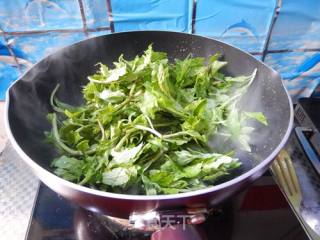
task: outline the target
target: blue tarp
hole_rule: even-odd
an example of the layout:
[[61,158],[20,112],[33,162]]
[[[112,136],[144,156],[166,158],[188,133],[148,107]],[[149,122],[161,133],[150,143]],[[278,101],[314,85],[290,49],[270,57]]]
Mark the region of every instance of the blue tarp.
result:
[[[16,79],[33,64],[49,54],[60,48],[86,38],[116,32],[134,30],[165,30],[178,31],[197,34],[215,38],[227,42],[253,54],[259,59],[265,58],[265,62],[279,71],[287,88],[295,101],[300,96],[310,96],[319,83],[320,67],[319,63],[320,35],[320,2],[316,0],[285,0],[281,1],[273,0],[262,1],[258,0],[181,0],[177,1],[161,0],[94,0],[0,0],[0,100],[4,100],[4,94],[10,83]],[[20,64],[19,68],[15,61],[18,57]]]

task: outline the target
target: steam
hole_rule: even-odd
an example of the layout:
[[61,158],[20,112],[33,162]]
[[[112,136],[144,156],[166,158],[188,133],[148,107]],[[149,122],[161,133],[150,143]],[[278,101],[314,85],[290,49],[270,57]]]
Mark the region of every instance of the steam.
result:
[[250,134],[249,143],[252,149],[251,153],[244,152],[237,146],[237,152],[240,156],[248,158],[254,166],[264,160],[279,144],[286,131],[287,124],[289,120],[289,106],[287,96],[285,95],[284,88],[281,83],[281,80],[274,76],[271,71],[265,71],[261,68],[251,86],[238,104],[239,110],[251,112],[262,112],[265,116],[268,123],[268,127],[255,120],[248,121],[248,126],[253,127],[254,131]]
[[50,104],[50,97],[51,93],[56,86],[61,84],[56,96],[62,101],[74,105],[80,105],[82,102],[82,87],[87,81],[87,76],[96,70],[93,66],[103,57],[93,55],[99,53],[98,48],[104,49],[101,41],[87,41],[79,44],[83,46],[71,46],[58,51],[52,55],[48,56],[35,65],[21,77],[22,78],[14,83],[9,90],[10,101],[9,112],[9,124],[14,137],[19,145],[28,156],[45,168],[49,168],[49,164],[57,154],[57,150],[50,144],[46,143],[45,132],[51,130],[51,125],[47,118],[47,114],[52,111]]
[[[94,66],[97,62],[101,62],[111,67],[113,61],[117,59],[122,52],[127,59],[140,53],[153,41],[155,47],[162,51],[170,51],[170,58],[182,58],[192,52],[194,56],[208,56],[216,51],[223,52],[224,45],[201,45],[199,41],[195,39],[188,41],[184,39],[177,43],[173,41],[167,42],[148,34],[150,40],[145,40],[147,36],[135,33],[134,38],[118,37],[108,42],[102,37],[90,39],[70,47],[65,48],[46,58],[36,65],[22,77],[20,81],[15,83],[10,92],[11,99],[10,108],[13,108],[10,118],[11,129],[18,143],[31,158],[47,168],[56,153],[53,146],[44,143],[44,131],[50,130],[51,126],[45,115],[52,110],[49,102],[50,94],[59,82],[60,86],[57,96],[61,101],[73,105],[81,105],[83,101],[81,92],[83,87],[87,82],[87,76],[92,74],[97,70]],[[241,146],[235,144],[236,154],[245,165],[254,166],[266,158],[280,142],[286,130],[288,118],[288,106],[281,82],[273,76],[271,71],[265,67],[260,67],[256,62],[258,69],[257,75],[251,86],[238,105],[241,110],[248,111],[263,112],[268,120],[269,125],[265,126],[255,121],[250,121],[249,125],[256,129],[251,133],[249,142],[252,147],[252,153],[244,152]],[[253,61],[236,62],[230,60],[229,67],[239,71],[241,67],[245,68],[245,64],[252,64]],[[230,148],[217,139],[209,143],[218,148]]]
[[[214,135],[213,137],[208,140],[212,151],[216,151],[222,153],[235,152],[235,156],[242,162],[243,168],[245,171],[255,166],[264,160],[278,145],[282,139],[286,130],[286,124],[289,119],[288,111],[289,112],[287,101],[284,101],[284,90],[279,79],[274,78],[271,74],[260,69],[257,74],[252,84],[237,104],[237,109],[241,112],[262,112],[265,116],[268,123],[268,127],[256,120],[251,119],[246,121],[246,126],[253,128],[254,130],[248,134],[249,138],[248,140],[251,150],[250,152],[245,150],[242,144],[236,139],[231,140],[227,137]],[[218,132],[228,132],[228,129],[221,128]]]

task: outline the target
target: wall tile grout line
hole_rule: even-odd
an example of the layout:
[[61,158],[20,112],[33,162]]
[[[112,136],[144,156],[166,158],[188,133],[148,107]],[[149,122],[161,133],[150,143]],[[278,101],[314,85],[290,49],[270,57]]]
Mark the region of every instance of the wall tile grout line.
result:
[[269,44],[276,21],[280,12],[282,4],[282,0],[277,0],[277,4],[275,8],[273,13],[273,17],[269,27],[267,36],[263,49],[262,61],[264,61],[265,58],[268,50]]
[[85,17],[85,15],[83,2],[82,0],[78,0],[79,9],[80,9],[81,16],[83,27],[83,31],[86,37],[90,36],[89,35],[87,31],[86,15]]
[[107,10],[108,18],[110,25],[110,29],[113,34],[115,32],[114,23],[113,14],[112,9],[111,0],[106,0]]
[[300,48],[302,49],[296,48],[298,49],[287,49],[271,50],[267,50],[267,54],[283,53],[292,52],[320,52],[320,48]]
[[1,35],[10,54],[13,58],[16,65],[20,74],[22,73],[21,67],[19,63],[18,59],[13,50],[8,42],[7,36],[5,31],[3,31],[0,27],[0,35]]
[[97,32],[101,31],[110,30],[111,32],[111,28],[109,27],[99,27],[95,28],[87,28],[87,31],[90,32]]
[[194,35],[196,29],[195,28],[196,19],[197,9],[197,0],[193,0],[192,7],[192,17],[191,30]]
[[254,55],[263,55],[263,53],[261,52],[249,52],[249,54]]
[[[41,34],[54,32],[57,33],[71,33],[82,32],[85,30],[81,29],[53,29],[51,30],[40,30],[22,31],[11,31],[13,32],[7,31],[3,31],[4,34],[9,35],[26,35]],[[96,32],[108,30],[111,30],[110,27],[100,27],[96,28],[87,28],[86,31],[89,32]]]

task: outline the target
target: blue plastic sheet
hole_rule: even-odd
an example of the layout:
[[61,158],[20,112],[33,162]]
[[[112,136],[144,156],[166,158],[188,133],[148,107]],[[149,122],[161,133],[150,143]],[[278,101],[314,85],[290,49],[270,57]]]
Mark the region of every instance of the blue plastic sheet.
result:
[[[266,55],[265,61],[280,72],[284,82],[294,100],[302,96],[310,96],[319,84],[320,60],[320,14],[320,0],[281,0],[223,0],[181,0],[177,1],[161,0],[58,0],[0,0],[0,100],[4,100],[4,94],[10,83],[16,79],[33,64],[49,54],[60,48],[90,37],[98,36],[115,32],[137,30],[166,30],[193,33],[218,39],[255,54],[256,58],[261,59]],[[275,10],[281,2],[278,18]],[[19,60],[19,68],[15,59]]]
[[0,82],[1,80],[0,89],[0,99],[4,99],[5,97],[6,90],[10,85],[12,82],[16,80],[19,76],[19,72],[16,66],[0,61]]
[[87,27],[92,29],[97,28],[109,27],[110,24],[107,12],[108,11],[107,6],[107,1],[105,0],[83,0],[84,9],[86,20]]
[[181,0],[177,1],[163,0],[135,0],[131,1],[112,1],[112,11],[115,23],[115,31],[143,30],[166,30],[186,32],[191,32],[192,1],[193,0]]
[[229,0],[225,1],[217,0],[199,0],[197,3],[197,15],[195,27],[195,32],[198,34],[216,38],[241,48],[247,51],[256,52],[260,52],[263,50],[273,16],[277,0],[252,0],[248,1],[244,0]]
[[109,30],[104,30],[106,31],[102,31],[92,32],[88,33],[88,37],[90,38],[104,35],[109,34],[112,32]]
[[288,53],[283,53],[267,54],[265,62],[276,70],[279,71],[286,87],[292,97],[295,103],[299,97],[309,97],[320,83],[320,64],[317,63],[320,61],[320,52],[292,52]]
[[282,3],[281,11],[279,16],[275,23],[275,25],[271,37],[270,45],[269,46],[269,50],[297,49],[307,49],[320,48],[320,0],[309,0],[305,1],[297,0],[283,0]]
[[81,28],[82,24],[80,11],[77,0],[63,0],[59,1],[49,0],[0,0],[0,25],[3,30],[8,32],[21,31],[49,30],[58,29],[68,29]]
[[8,35],[7,37],[11,43],[11,47],[14,49],[18,49],[24,59],[30,62],[35,63],[43,58],[48,55],[54,52],[58,49],[71,44],[82,40],[86,38],[85,34],[83,32],[75,33],[61,33],[52,32],[48,33],[45,33],[33,35],[21,35],[17,36],[13,35]]

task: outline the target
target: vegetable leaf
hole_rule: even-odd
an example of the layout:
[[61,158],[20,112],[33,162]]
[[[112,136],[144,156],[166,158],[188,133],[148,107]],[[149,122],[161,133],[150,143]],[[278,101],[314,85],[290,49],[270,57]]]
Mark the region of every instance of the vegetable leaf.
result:
[[267,126],[268,124],[267,120],[265,116],[262,112],[246,112],[245,115],[249,118],[254,119]]
[[103,174],[103,178],[102,182],[107,185],[114,186],[120,186],[124,185],[129,181],[130,177],[129,173],[126,168],[119,167],[110,170],[104,173]]

